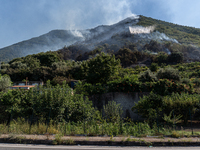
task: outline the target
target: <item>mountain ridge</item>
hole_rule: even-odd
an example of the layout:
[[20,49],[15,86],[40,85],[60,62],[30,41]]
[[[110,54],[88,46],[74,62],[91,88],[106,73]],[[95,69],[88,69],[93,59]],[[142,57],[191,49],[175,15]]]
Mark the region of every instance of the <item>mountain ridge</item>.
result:
[[[91,29],[81,30],[53,30],[47,33],[40,36],[29,39],[0,49],[0,61],[7,62],[15,58],[19,57],[23,57],[27,55],[41,53],[39,52],[54,51],[64,48],[62,47],[74,46],[85,49],[82,51],[90,51],[102,45],[106,44],[115,45],[112,47],[116,47],[116,51],[122,47],[127,43],[135,43],[139,50],[147,44],[148,44],[153,40],[160,42],[166,41],[175,42],[182,44],[190,44],[194,45],[198,47],[200,44],[200,29],[183,26],[177,25],[170,23],[158,20],[143,16],[131,16],[112,25],[100,25],[96,27]],[[154,25],[154,30],[150,31],[150,29],[148,33],[139,33],[139,31],[144,30],[148,31],[148,27],[153,27]],[[135,33],[131,33],[130,26],[134,31]]]

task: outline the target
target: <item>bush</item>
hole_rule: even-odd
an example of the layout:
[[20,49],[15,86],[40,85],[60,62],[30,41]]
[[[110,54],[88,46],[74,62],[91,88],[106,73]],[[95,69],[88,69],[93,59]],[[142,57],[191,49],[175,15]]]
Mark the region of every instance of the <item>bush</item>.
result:
[[179,74],[179,71],[178,70],[171,67],[168,67],[164,69],[162,68],[160,68],[157,73],[157,78],[160,79],[170,79],[178,81],[180,81],[181,77]]
[[158,52],[158,56],[157,54],[154,61],[158,63],[159,64],[166,63],[167,62],[168,54],[164,52],[160,52],[159,54]]
[[68,78],[61,76],[56,76],[56,78],[55,76],[51,82],[52,85],[56,86],[57,84],[61,85],[67,83],[69,86],[69,84],[71,80]]
[[157,78],[155,74],[150,71],[152,70],[146,70],[146,71],[141,73],[139,77],[139,80],[143,82],[150,82],[157,81]]
[[196,110],[200,108],[199,101],[200,103],[200,96],[197,94],[192,94],[194,95],[183,93],[180,94],[176,93],[172,93],[174,94],[163,97],[163,109],[166,114],[170,114],[170,111],[174,110],[174,114],[176,115],[180,115],[184,116],[182,118],[186,124],[187,120],[189,120],[190,116],[190,112],[192,116],[196,111]]
[[158,64],[156,63],[152,63],[150,67],[150,70],[153,72],[157,71],[158,67]]
[[10,77],[7,75],[5,75],[1,76],[0,74],[0,91],[6,91],[8,87],[10,87],[12,84]]
[[27,68],[27,65],[21,62],[21,61],[17,61],[10,64],[10,66],[11,68],[16,69],[23,69]]
[[76,93],[83,94],[89,96],[96,94],[102,94],[107,92],[107,91],[106,87],[99,83],[93,84],[89,83],[85,83],[80,81],[75,85]]
[[[5,120],[0,120],[0,122],[3,121],[8,120],[9,113],[13,112],[12,113],[13,120],[19,117],[27,118],[31,116],[34,110],[34,115],[37,116],[38,120],[46,120],[49,115],[51,120],[58,121],[65,120],[77,122],[78,121],[83,121],[83,118],[87,119],[93,116],[99,112],[92,106],[92,102],[86,97],[81,94],[76,94],[76,92],[71,89],[68,85],[64,84],[62,86],[58,85],[54,87],[49,84],[48,82],[46,87],[32,88],[29,90],[10,90],[6,93],[0,93],[0,106],[5,106],[2,113],[6,113],[7,115]],[[0,116],[1,118],[5,116]]]
[[180,52],[172,52],[168,57],[168,62],[171,63],[179,63],[183,62],[183,54]]
[[138,101],[138,103],[134,104],[136,105],[132,107],[132,111],[136,111],[137,114],[142,115],[140,116],[148,120],[149,123],[153,123],[157,117],[158,110],[159,112],[162,107],[163,101],[162,103],[162,98],[161,96],[156,94],[152,92],[147,96],[145,96]]
[[199,87],[200,85],[200,79],[199,78],[195,78],[192,82],[195,84],[195,87]]
[[127,93],[132,92],[138,92],[139,88],[138,76],[133,74],[129,76],[125,76],[125,77],[121,79],[117,79],[109,82],[107,83],[108,87],[108,91],[106,92],[129,92]]
[[105,118],[106,116],[107,121],[114,122],[118,122],[120,119],[123,112],[122,111],[122,107],[121,109],[120,104],[116,104],[116,102],[114,101],[109,101],[107,105],[104,106]]
[[181,81],[182,83],[187,84],[191,83],[190,79],[188,78],[183,78]]
[[163,97],[158,95],[154,93],[150,93],[150,95],[146,96],[145,96],[138,101],[132,108],[133,111],[135,111],[144,118],[151,122],[156,121],[154,120],[158,118],[161,119],[165,117],[163,116],[169,116],[173,109],[174,111],[174,115],[177,116],[182,116],[181,119],[183,119],[185,123],[186,123],[190,116],[190,114],[193,115],[200,107],[199,103],[200,101],[200,96],[197,94],[192,94],[194,95],[183,93],[180,94],[176,93],[172,93],[172,95],[163,96]]

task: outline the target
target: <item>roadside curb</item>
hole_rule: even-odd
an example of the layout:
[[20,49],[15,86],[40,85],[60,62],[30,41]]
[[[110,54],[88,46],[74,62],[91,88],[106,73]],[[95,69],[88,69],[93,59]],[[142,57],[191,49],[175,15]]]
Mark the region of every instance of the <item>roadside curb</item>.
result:
[[109,146],[200,146],[200,142],[191,142],[187,141],[183,142],[158,142],[134,141],[109,141],[111,140],[105,141],[88,141],[84,140],[80,141],[81,140],[75,140],[72,138],[73,141],[63,140],[62,141],[48,140],[28,139],[10,138],[0,138],[0,143],[7,143],[24,144],[38,144],[55,145],[92,145]]

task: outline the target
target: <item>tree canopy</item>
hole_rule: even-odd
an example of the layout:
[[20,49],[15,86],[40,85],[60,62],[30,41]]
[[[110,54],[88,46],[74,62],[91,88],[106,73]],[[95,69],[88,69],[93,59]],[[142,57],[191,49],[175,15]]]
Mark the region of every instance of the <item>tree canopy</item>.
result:
[[116,60],[114,55],[111,56],[111,55],[103,53],[102,53],[89,60],[85,66],[84,65],[86,72],[86,78],[87,82],[92,83],[106,83],[112,75],[114,75],[116,71],[117,71],[120,66],[120,60]]
[[0,91],[5,91],[6,89],[12,85],[12,83],[10,77],[7,75],[5,75],[1,76],[0,74]]

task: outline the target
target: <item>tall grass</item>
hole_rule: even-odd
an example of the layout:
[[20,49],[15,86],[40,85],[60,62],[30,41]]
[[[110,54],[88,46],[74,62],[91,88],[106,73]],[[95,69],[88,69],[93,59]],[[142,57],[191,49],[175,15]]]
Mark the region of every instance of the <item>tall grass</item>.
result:
[[[51,120],[47,129],[47,124],[46,124],[42,122],[36,123],[31,126],[29,122],[22,118],[23,119],[19,119],[11,121],[9,126],[8,126],[4,123],[0,125],[0,134],[11,134],[9,133],[16,134],[47,134],[45,133],[52,134],[73,135],[84,135],[93,136],[104,135],[113,136],[143,136],[152,135],[156,134],[157,130],[156,128],[151,129],[149,125],[147,123],[137,122],[131,122],[133,121],[120,123],[121,122],[106,122],[106,120],[103,120],[100,122],[95,121],[95,120],[83,122],[64,122],[55,123]],[[160,130],[161,133],[167,131],[163,130]]]

